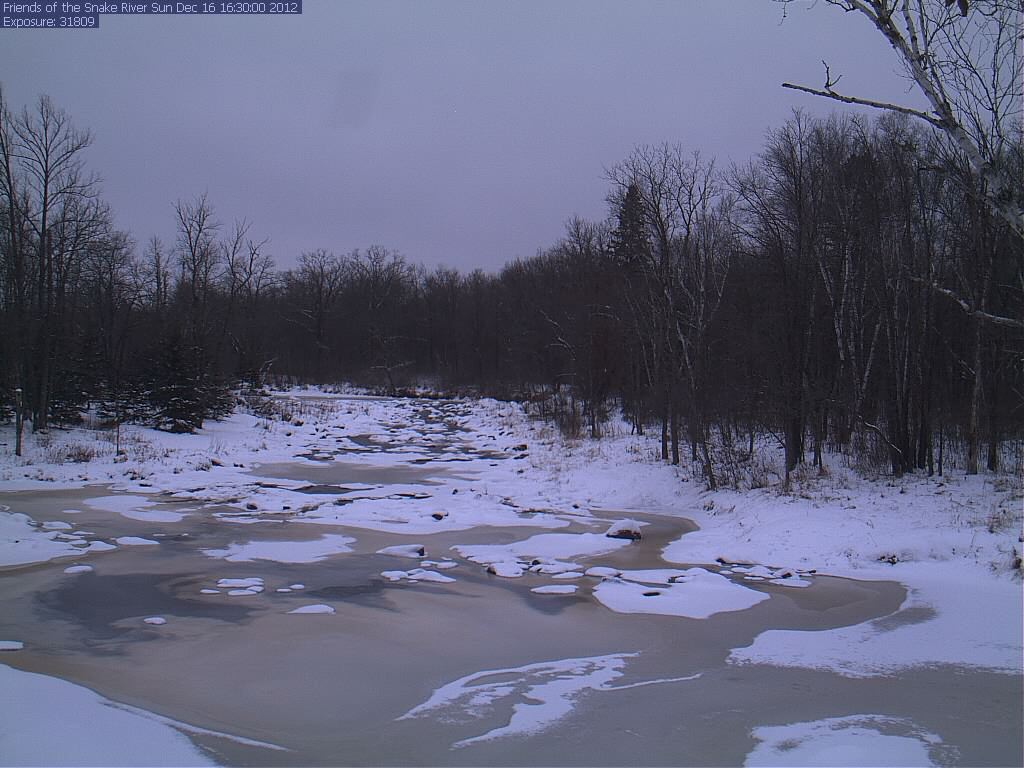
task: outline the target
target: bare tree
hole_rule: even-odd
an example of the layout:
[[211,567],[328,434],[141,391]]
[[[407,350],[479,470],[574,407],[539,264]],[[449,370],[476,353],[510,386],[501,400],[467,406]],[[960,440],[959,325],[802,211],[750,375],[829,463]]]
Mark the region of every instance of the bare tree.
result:
[[210,300],[218,264],[222,255],[215,238],[221,225],[216,220],[212,206],[205,193],[191,201],[176,201],[175,210],[178,227],[178,237],[177,248],[182,286],[185,291],[188,308],[188,322],[192,343],[198,348],[205,349],[209,327]]
[[821,89],[784,82],[785,87],[843,102],[903,113],[925,121],[945,135],[965,155],[975,176],[983,182],[982,189],[986,202],[1020,237],[1024,237],[1024,203],[1019,184],[1006,174],[1006,157],[1021,140],[1022,90],[1020,41],[1024,4],[1019,0],[915,0],[825,0],[830,5],[866,18],[895,52],[906,73],[929,104],[929,111],[842,93],[835,89],[842,75],[835,78],[825,64],[825,83]]
[[98,178],[85,170],[83,153],[91,143],[91,135],[74,127],[69,116],[46,96],[41,96],[31,111],[27,107],[13,120],[0,99],[0,153],[3,166],[0,203],[8,210],[7,258],[15,292],[15,312],[23,341],[19,356],[19,377],[23,379],[33,417],[33,430],[44,430],[49,425],[55,362],[68,285],[75,277],[83,255],[109,223],[109,210],[98,202]]
[[[672,463],[679,464],[679,421],[686,409],[693,459],[700,459],[706,479],[712,485],[716,484],[707,439],[707,424],[703,407],[704,373],[709,326],[719,306],[728,269],[731,239],[727,200],[712,161],[705,161],[698,152],[686,153],[679,144],[637,148],[625,161],[607,172],[616,189],[612,200],[624,204],[628,195],[639,195],[651,247],[637,249],[638,256],[644,260],[653,337],[659,340],[653,353],[662,394],[662,452],[665,459],[670,446]],[[681,381],[686,386],[681,391],[676,384]]]
[[348,262],[323,249],[303,253],[299,258],[299,268],[285,276],[293,294],[299,298],[298,317],[294,320],[312,334],[315,347],[314,375],[321,378],[324,374],[324,357],[329,348],[327,339],[328,319],[340,293]]
[[161,240],[154,235],[149,241],[144,252],[144,262],[142,266],[142,274],[146,290],[147,301],[156,312],[158,317],[162,317],[168,308],[170,299],[172,282],[172,273],[169,254]]

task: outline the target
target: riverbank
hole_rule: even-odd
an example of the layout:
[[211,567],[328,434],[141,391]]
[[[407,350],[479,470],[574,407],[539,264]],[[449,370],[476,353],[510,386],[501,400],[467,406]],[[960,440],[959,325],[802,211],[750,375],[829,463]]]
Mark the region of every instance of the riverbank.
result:
[[[411,740],[388,757],[395,762],[416,742],[430,743],[435,762],[501,761],[507,738],[529,737],[534,762],[566,762],[564,743],[542,736],[552,724],[575,713],[614,735],[617,724],[582,706],[600,691],[629,690],[644,718],[628,730],[647,733],[665,712],[678,711],[677,687],[712,698],[735,678],[755,703],[733,726],[728,757],[713,744],[678,753],[676,737],[647,746],[661,763],[764,760],[794,741],[810,750],[855,742],[865,760],[895,746],[942,763],[955,747],[979,764],[1017,755],[1021,671],[1021,582],[1011,564],[1021,525],[1019,481],[1003,475],[866,481],[842,466],[800,480],[789,489],[708,492],[685,471],[652,461],[656,443],[618,430],[599,441],[567,441],[512,403],[394,400],[294,391],[280,401],[286,420],[237,414],[194,435],[169,435],[135,427],[122,428],[123,456],[101,431],[75,430],[29,439],[21,462],[5,453],[0,468],[0,577],[10,606],[0,639],[24,646],[1,660],[78,682],[117,699],[159,711],[172,722],[276,744],[299,734],[322,749],[283,761],[309,760],[339,747],[308,721],[301,689],[295,692],[295,716],[276,726],[248,705],[261,697],[258,677],[250,697],[197,698],[189,679],[243,676],[272,656],[284,674],[312,680],[329,650],[320,623],[295,636],[295,622],[342,622],[359,649],[372,637],[373,658],[361,651],[343,666],[358,679],[401,663],[410,683],[351,702],[344,688],[320,696],[328,712],[351,718],[355,730],[391,729]],[[1014,701],[986,726],[951,702],[939,707],[914,693],[966,678],[980,700]],[[228,762],[260,762],[261,749],[195,730]],[[756,691],[768,684],[777,694],[798,681],[819,692],[777,708]],[[134,672],[115,685],[97,648],[126,655]],[[547,704],[529,710],[543,721],[527,727],[514,697],[522,693]],[[35,626],[41,605],[80,628],[68,635],[58,622]],[[606,746],[592,753],[606,763],[629,762],[630,753]],[[228,728],[197,722],[188,714],[212,707]],[[641,533],[640,544],[603,535],[613,527]],[[484,725],[437,730],[436,716]],[[158,685],[168,668],[182,669],[181,684]],[[345,743],[371,761],[373,741]],[[520,682],[494,689],[487,672]],[[359,719],[371,699],[377,719]]]

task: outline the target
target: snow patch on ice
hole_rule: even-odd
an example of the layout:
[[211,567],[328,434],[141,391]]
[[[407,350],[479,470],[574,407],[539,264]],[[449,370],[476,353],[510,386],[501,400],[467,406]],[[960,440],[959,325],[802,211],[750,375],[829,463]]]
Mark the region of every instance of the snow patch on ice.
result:
[[323,604],[311,604],[288,611],[289,614],[331,614],[335,613],[335,608],[329,605]]
[[405,580],[416,582],[452,583],[457,580],[437,572],[420,568],[416,568],[408,571],[394,570],[384,571],[380,573],[386,580],[394,582]]
[[[451,722],[465,722],[491,716],[500,702],[507,709],[508,701],[513,699],[512,713],[505,725],[454,743],[453,748],[506,736],[532,734],[548,729],[571,712],[576,700],[590,690],[608,690],[611,682],[621,676],[627,659],[638,655],[633,652],[584,658],[575,658],[531,664],[519,667],[480,671],[462,677],[437,689],[426,701],[410,710],[398,719],[409,719],[429,715]],[[521,698],[527,702],[514,701]]]
[[745,610],[769,598],[766,594],[735,584],[725,577],[702,568],[693,568],[682,571],[659,570],[649,571],[623,571],[621,578],[607,578],[594,587],[593,593],[599,602],[614,611],[624,613],[645,613],[703,619],[719,613]]
[[841,765],[874,766],[925,766],[953,764],[957,755],[956,749],[943,744],[938,736],[924,731],[908,720],[877,715],[854,715],[779,726],[764,726],[753,729],[752,735],[761,742],[746,758],[745,766],[781,766],[785,767]]
[[769,630],[758,635],[751,646],[731,650],[729,662],[739,664],[750,663],[829,670],[847,677],[866,677],[892,674],[903,669],[941,664],[974,667],[1002,673],[1020,675],[1022,671],[1024,619],[1020,584],[981,578],[970,572],[961,572],[958,579],[952,566],[922,563],[904,566],[901,570],[911,576],[912,588],[898,611],[888,616],[848,627],[821,631]]
[[123,536],[115,539],[115,541],[118,545],[129,546],[152,546],[159,545],[159,541],[133,536]]
[[420,544],[405,544],[385,547],[377,551],[378,554],[397,556],[411,558],[421,558],[425,556],[426,552],[425,547]]
[[83,500],[85,504],[94,508],[116,513],[126,518],[150,522],[178,522],[184,518],[183,514],[167,510],[152,510],[148,508],[156,506],[156,503],[140,495],[111,495]]
[[43,562],[63,557],[76,557],[82,551],[73,546],[71,542],[59,540],[57,532],[43,531],[36,527],[29,516],[21,513],[13,513],[0,508],[0,567],[9,567],[27,565]]
[[577,585],[547,585],[531,588],[531,592],[544,595],[571,595],[576,593],[577,589]]
[[578,700],[592,691],[613,691],[649,685],[687,681],[699,678],[699,674],[686,677],[649,680],[620,685],[610,684],[621,676],[628,660],[637,657],[639,653],[620,653],[601,656],[555,660],[502,669],[485,670],[466,675],[439,688],[424,702],[405,713],[398,720],[429,716],[444,722],[466,724],[485,718],[506,720],[506,724],[472,737],[455,742],[452,746],[456,748],[503,737],[537,734],[553,726],[572,712]]
[[284,563],[308,563],[321,561],[332,555],[353,552],[348,545],[356,541],[354,538],[337,534],[327,534],[317,539],[305,541],[290,541],[286,540],[268,541],[264,540],[232,543],[224,549],[206,549],[202,552],[211,557],[226,559],[230,562],[248,562],[256,560],[266,560]]
[[87,545],[83,551],[94,552],[103,552],[115,550],[118,548],[114,545],[104,541],[94,540]]

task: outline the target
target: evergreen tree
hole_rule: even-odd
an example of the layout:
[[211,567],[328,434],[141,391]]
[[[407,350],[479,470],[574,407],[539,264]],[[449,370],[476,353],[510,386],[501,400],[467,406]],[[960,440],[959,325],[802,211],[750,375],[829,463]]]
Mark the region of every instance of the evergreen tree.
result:
[[179,332],[175,332],[165,343],[151,370],[148,398],[153,409],[153,421],[156,428],[176,433],[191,432],[201,427],[206,413],[201,376],[195,364],[196,355],[190,353]]
[[650,245],[647,234],[645,221],[644,204],[639,187],[634,183],[630,183],[619,205],[617,215],[617,224],[612,233],[611,242],[612,255],[622,264],[636,266],[650,253]]

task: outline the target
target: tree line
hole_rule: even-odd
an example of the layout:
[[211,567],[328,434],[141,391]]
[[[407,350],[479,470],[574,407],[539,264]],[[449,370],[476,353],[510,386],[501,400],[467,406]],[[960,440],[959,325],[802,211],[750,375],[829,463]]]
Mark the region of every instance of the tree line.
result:
[[[969,472],[998,468],[1003,442],[1022,438],[1024,377],[1024,242],[991,204],[990,176],[980,176],[954,141],[904,115],[815,117],[801,112],[768,133],[761,151],[744,164],[727,167],[676,144],[641,146],[608,170],[608,218],[598,221],[571,219],[561,240],[494,273],[423,267],[380,245],[337,253],[325,249],[299,254],[293,268],[279,269],[250,221],[222,222],[206,195],[175,203],[175,241],[139,243],[118,229],[84,156],[92,138],[46,97],[16,112],[0,96],[0,417],[12,417],[19,396],[35,431],[74,421],[89,407],[114,422],[133,420],[184,432],[230,411],[238,386],[256,390],[274,380],[362,383],[395,392],[416,384],[526,399],[569,432],[600,435],[613,409],[621,409],[633,431],[660,433],[662,461],[691,461],[712,487],[738,463],[750,462],[764,438],[782,444],[787,474],[803,462],[821,467],[826,450],[882,461],[897,475],[912,471],[941,472],[955,460]],[[1001,145],[997,168],[1002,189],[1024,190],[1020,136]]]

